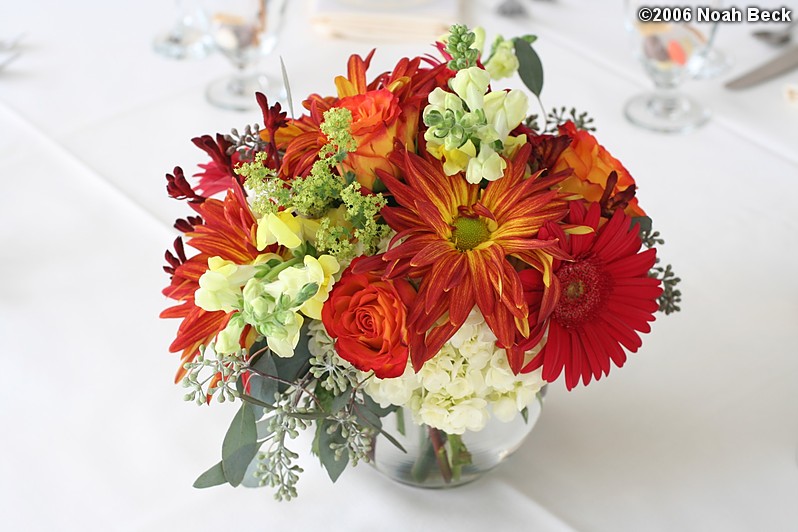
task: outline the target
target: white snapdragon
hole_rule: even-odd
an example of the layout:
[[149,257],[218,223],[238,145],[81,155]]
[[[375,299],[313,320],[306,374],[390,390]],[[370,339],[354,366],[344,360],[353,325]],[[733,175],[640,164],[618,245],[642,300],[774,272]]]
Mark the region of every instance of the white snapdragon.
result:
[[494,91],[487,94],[484,99],[484,111],[488,123],[495,131],[499,139],[503,140],[507,138],[510,132],[520,125],[527,115],[528,111],[528,96],[521,90],[514,89],[509,91]]
[[216,353],[232,354],[237,352],[241,349],[240,342],[241,335],[246,324],[240,314],[236,312],[230,319],[224,329],[217,334],[215,348]]
[[244,287],[242,293],[244,319],[256,328],[259,333],[265,336],[270,349],[280,357],[291,357],[299,340],[300,332],[304,319],[300,312],[313,319],[320,320],[322,307],[335,281],[334,276],[340,268],[336,258],[324,254],[318,259],[309,255],[304,257],[302,265],[289,266],[278,273],[276,279],[268,282],[258,278],[251,278]]
[[469,159],[466,171],[466,179],[469,183],[476,184],[480,183],[483,178],[489,181],[494,181],[502,177],[506,166],[506,161],[494,150],[488,145],[483,143],[480,148],[479,156]]
[[277,300],[281,295],[285,295],[295,300],[303,288],[309,284],[316,284],[318,288],[315,294],[302,304],[298,309],[312,319],[320,320],[323,303],[327,300],[330,291],[335,281],[333,276],[340,268],[338,261],[332,255],[323,255],[318,259],[307,254],[304,258],[303,267],[290,267],[280,272],[276,281],[265,286],[265,290]]
[[512,76],[518,69],[520,65],[516,54],[513,40],[506,40],[499,36],[493,44],[493,53],[485,64],[485,69],[489,72],[492,79],[496,80]]
[[485,94],[490,83],[490,76],[488,72],[481,68],[475,66],[460,70],[450,81],[450,87],[467,105],[470,110],[482,109],[483,105]]
[[296,347],[299,341],[301,329],[304,319],[299,313],[288,313],[285,318],[281,323],[281,327],[275,329],[271,334],[266,337],[268,346],[272,352],[283,358],[289,358],[293,356]]
[[241,298],[241,288],[256,272],[255,267],[251,265],[239,265],[216,256],[208,259],[209,268],[198,280],[199,287],[195,293],[195,304],[204,310],[211,312],[221,310],[228,313],[239,307]]

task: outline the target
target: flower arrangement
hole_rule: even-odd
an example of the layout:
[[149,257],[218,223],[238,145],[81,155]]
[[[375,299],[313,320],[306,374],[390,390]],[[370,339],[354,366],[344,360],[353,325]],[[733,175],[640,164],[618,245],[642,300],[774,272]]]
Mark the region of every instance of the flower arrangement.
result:
[[[382,429],[382,419],[398,408],[408,409],[413,421],[445,435],[452,472],[469,460],[459,435],[482,429],[491,416],[505,422],[524,414],[544,386],[562,377],[568,389],[600,379],[638,350],[656,311],[677,311],[680,295],[671,269],[658,266],[655,246],[662,243],[636,199],[636,183],[626,169],[594,138],[591,118],[572,110],[529,116],[526,91],[492,89],[491,82],[517,73],[539,102],[544,74],[531,37],[497,40],[483,53],[484,32],[454,25],[450,34],[435,45],[440,56],[402,58],[392,71],[368,78],[370,57],[351,56],[346,77],[336,77],[337,96],[310,95],[304,102],[305,113],[295,119],[258,93],[264,125],[192,140],[211,157],[191,179],[178,166],[167,178],[169,195],[188,202],[195,214],[174,224],[183,234],[166,254],[171,281],[164,294],[178,302],[160,316],[182,320],[170,351],[182,353],[176,380],[189,390],[185,398],[200,404],[240,400],[240,406],[222,444],[222,460],[199,477],[194,486],[257,484],[275,487],[278,500],[296,497],[297,455],[287,447],[300,430],[314,429],[313,450],[334,482],[349,463],[370,460],[376,434],[400,444]],[[183,240],[197,252],[188,257]]]

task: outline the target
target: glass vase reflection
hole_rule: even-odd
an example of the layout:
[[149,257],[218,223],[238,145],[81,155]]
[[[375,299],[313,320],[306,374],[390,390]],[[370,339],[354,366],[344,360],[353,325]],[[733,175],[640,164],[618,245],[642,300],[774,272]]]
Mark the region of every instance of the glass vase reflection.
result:
[[[376,437],[373,450],[373,466],[380,472],[391,479],[404,484],[424,488],[451,488],[472,482],[498,466],[512,455],[523,443],[538,420],[541,410],[541,399],[529,403],[524,415],[519,413],[512,421],[504,422],[492,416],[481,431],[466,431],[462,434],[450,434],[427,425],[419,425],[413,422],[412,413],[403,407],[383,420],[383,430],[397,441],[392,443],[383,433]],[[405,450],[400,449],[395,443],[399,443]]]

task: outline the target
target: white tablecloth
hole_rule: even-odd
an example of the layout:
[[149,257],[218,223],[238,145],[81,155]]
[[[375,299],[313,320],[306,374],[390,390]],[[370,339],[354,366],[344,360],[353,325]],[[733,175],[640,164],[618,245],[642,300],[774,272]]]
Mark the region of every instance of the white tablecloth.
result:
[[[689,83],[684,89],[715,108],[713,122],[688,136],[663,136],[635,129],[622,118],[623,101],[649,84],[628,51],[619,2],[576,0],[529,3],[531,19],[501,19],[492,12],[490,2],[464,2],[464,21],[483,24],[490,34],[537,33],[546,74],[544,103],[587,110],[596,118],[600,139],[638,179],[640,200],[668,242],[660,254],[682,276],[683,312],[657,320],[641,351],[605,380],[568,392],[559,384],[552,386],[540,422],[513,461],[474,484],[450,491],[420,491],[390,483],[366,466],[347,471],[334,487],[310,454],[306,436],[296,442],[305,471],[298,501],[277,504],[268,490],[191,488],[195,476],[218,460],[222,437],[233,412],[228,404],[202,408],[181,401],[183,390],[171,384],[178,357],[166,353],[177,323],[156,318],[168,302],[159,292],[168,279],[161,271],[163,250],[174,240],[173,219],[188,214],[184,205],[165,196],[163,175],[178,163],[187,169],[206,158],[188,139],[261,120],[259,115],[218,111],[204,102],[204,85],[231,69],[219,55],[200,62],[171,62],[150,52],[150,38],[171,20],[169,7],[153,0],[131,3],[80,0],[70,3],[41,0],[5,6],[0,17],[0,38],[27,29],[25,54],[0,75],[0,341],[4,375],[0,393],[0,516],[4,530],[313,530],[480,530],[697,531],[798,530],[798,277],[796,202],[798,195],[798,110],[781,99],[781,87],[798,73],[739,94],[722,90],[720,80]],[[278,51],[287,65],[296,102],[309,92],[334,93],[333,76],[344,73],[349,52],[367,53],[373,44],[326,40],[307,29],[307,4],[294,0]],[[727,25],[719,30],[719,45],[736,59],[735,75],[775,53],[749,39],[750,25]],[[423,44],[378,44],[372,72],[388,69],[399,57],[433,51]],[[276,75],[275,59],[264,63]]]

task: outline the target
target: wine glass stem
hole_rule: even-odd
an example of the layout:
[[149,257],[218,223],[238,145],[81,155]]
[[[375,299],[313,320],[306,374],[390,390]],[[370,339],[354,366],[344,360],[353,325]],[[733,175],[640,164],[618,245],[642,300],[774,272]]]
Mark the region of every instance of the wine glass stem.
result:
[[676,116],[680,114],[684,111],[684,102],[678,93],[672,88],[668,88],[658,87],[653,96],[647,104],[653,114],[662,118],[668,118]]

